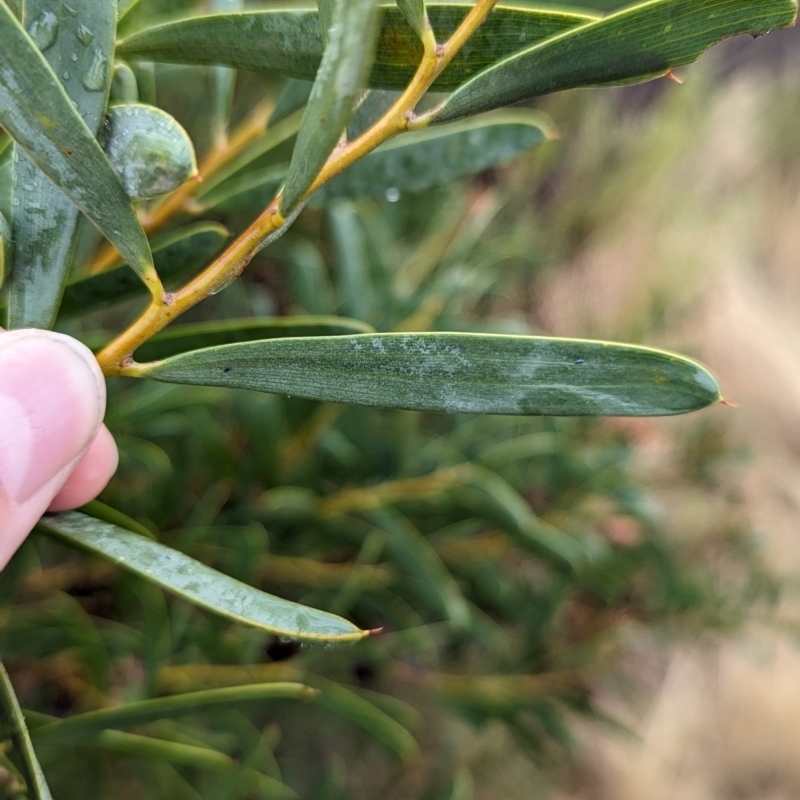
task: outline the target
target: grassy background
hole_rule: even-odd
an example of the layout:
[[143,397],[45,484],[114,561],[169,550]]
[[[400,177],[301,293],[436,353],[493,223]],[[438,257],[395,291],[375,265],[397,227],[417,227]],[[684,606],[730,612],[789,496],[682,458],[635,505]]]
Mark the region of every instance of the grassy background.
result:
[[[335,407],[254,394],[111,383],[109,423],[123,448],[120,472],[104,497],[171,545],[271,592],[345,614],[364,626],[385,626],[386,634],[351,650],[302,649],[214,619],[110,569],[47,542],[34,540],[16,558],[5,582],[0,644],[25,706],[57,716],[197,688],[302,675],[327,688],[325,703],[235,709],[143,726],[137,732],[163,741],[209,748],[232,760],[224,770],[201,768],[93,744],[54,754],[45,765],[57,797],[182,797],[479,798],[701,798],[796,797],[799,789],[793,720],[796,538],[798,354],[796,322],[797,107],[793,34],[775,34],[758,42],[733,43],[684,74],[684,87],[665,82],[618,90],[574,93],[541,101],[561,127],[562,141],[478,180],[389,203],[363,202],[310,212],[238,282],[193,313],[194,319],[306,312],[350,313],[381,328],[491,330],[615,338],[672,347],[697,356],[714,368],[738,410],[718,408],[685,420],[619,421],[477,419]],[[518,513],[570,531],[595,549],[593,568],[567,575],[529,547]],[[202,111],[185,103],[185,70],[167,69],[159,74],[160,99],[194,131],[203,127]],[[338,497],[339,515],[319,515],[313,501]],[[92,329],[117,326],[123,311],[91,320]],[[779,575],[785,588],[778,611],[771,573]],[[261,87],[248,77],[242,81],[241,102]],[[388,484],[392,492],[375,505],[363,504]],[[716,635],[742,629],[747,635],[733,643]],[[412,732],[419,751],[396,728]]]

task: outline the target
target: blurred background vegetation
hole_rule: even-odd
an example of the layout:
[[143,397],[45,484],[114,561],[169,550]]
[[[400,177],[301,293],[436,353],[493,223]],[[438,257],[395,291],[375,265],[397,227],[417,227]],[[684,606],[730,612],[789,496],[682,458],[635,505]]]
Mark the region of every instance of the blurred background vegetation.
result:
[[[3,576],[0,647],[25,707],[57,716],[189,690],[298,677],[324,690],[316,703],[235,707],[141,726],[129,738],[108,737],[41,755],[55,796],[67,798],[414,798],[438,800],[513,798],[792,798],[800,795],[794,639],[800,627],[796,600],[800,364],[797,259],[800,167],[797,34],[780,32],[758,40],[727,42],[673,82],[548,97],[537,103],[559,124],[560,140],[471,180],[427,192],[313,207],[235,283],[191,313],[191,320],[338,313],[386,330],[471,330],[612,338],[669,347],[694,355],[713,368],[738,411],[719,407],[682,420],[593,420],[447,416],[330,405],[252,393],[111,381],[108,424],[121,446],[120,471],[102,499],[172,546],[267,591],[341,614],[384,634],[344,650],[303,647],[220,621],[126,574],[39,537],[26,544]],[[202,71],[158,66],[154,78],[160,104],[184,123],[201,152],[209,144],[205,92],[184,89]],[[592,566],[570,572],[543,544],[552,525],[579,537],[593,552]],[[243,191],[204,215],[237,232],[266,199]],[[78,337],[116,328],[136,304],[63,328]],[[234,117],[276,86],[257,76],[240,75]],[[288,144],[257,163],[266,170],[286,157]]]

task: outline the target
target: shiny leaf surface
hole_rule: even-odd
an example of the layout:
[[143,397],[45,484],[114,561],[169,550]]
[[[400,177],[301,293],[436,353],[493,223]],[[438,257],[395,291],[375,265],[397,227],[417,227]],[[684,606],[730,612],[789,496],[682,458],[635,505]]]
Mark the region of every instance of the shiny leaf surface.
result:
[[[117,50],[127,57],[186,64],[219,64],[259,72],[277,73],[306,80],[313,79],[322,57],[323,47],[316,10],[289,10],[281,9],[192,18],[149,28],[120,42]],[[525,47],[595,19],[595,15],[498,6],[434,84],[433,89],[441,91],[454,89],[479,72]],[[372,88],[405,89],[424,54],[419,38],[396,5],[383,7],[374,64],[368,80]],[[439,41],[444,41],[462,22],[472,5],[440,3],[426,5],[431,24]]]
[[345,620],[330,614],[269,595],[221,573],[175,550],[118,527],[76,512],[43,518],[39,530],[68,544],[88,551],[142,577],[146,580],[195,604],[235,621],[278,635],[302,641],[335,642],[354,642],[368,635]]
[[298,316],[262,319],[239,319],[174,326],[153,338],[136,351],[135,356],[141,360],[154,360],[161,359],[180,353],[208,347],[278,338],[349,335],[370,332],[372,328],[359,320],[337,317]]
[[33,734],[37,745],[75,745],[106,729],[125,728],[156,720],[184,716],[215,708],[280,699],[294,699],[309,700],[315,697],[317,691],[303,684],[291,682],[275,682],[216,689],[182,694],[170,697],[146,700],[78,715],[37,727]]
[[94,223],[140,275],[155,283],[149,244],[128,198],[99,144],[40,52],[4,3],[0,3],[0,123],[43,171]]
[[553,137],[554,126],[545,116],[531,111],[512,111],[488,117],[456,123],[452,125],[407,134],[392,140],[356,163],[321,189],[317,196],[320,200],[340,197],[357,198],[362,196],[397,197],[398,192],[418,192],[505,162]]
[[[63,289],[71,264],[78,230],[79,212],[74,203],[66,197],[25,153],[21,151],[15,167],[13,239],[16,268],[10,285],[8,325],[13,328],[34,327],[50,329],[55,321]],[[26,0],[22,23],[56,75],[92,134],[97,135],[104,115],[110,86],[116,23],[116,2],[98,3],[94,0],[75,0],[69,8],[59,0]]]
[[720,401],[719,389],[711,375],[697,363],[673,354],[641,347],[581,340],[477,334],[433,333],[425,334],[386,334],[278,340],[222,346],[180,355],[153,364],[132,366],[126,374],[169,382],[246,388],[336,402],[454,413],[575,416],[580,415],[655,416],[685,413]]
[[[176,286],[193,276],[203,265],[215,257],[223,248],[229,237],[229,233],[225,227],[217,223],[203,223],[190,225],[154,240],[153,253],[154,261],[166,287]],[[66,286],[60,310],[60,316],[69,317],[104,308],[109,304],[147,295],[146,289],[126,265],[122,264],[96,275],[79,279]]]
[[707,48],[725,38],[744,33],[756,35],[793,24],[797,13],[796,0],[708,0],[651,0],[555,37],[508,58],[483,72],[455,91],[432,115],[433,121],[444,121],[489,110],[548,93],[584,86],[636,82],[667,74],[670,70],[696,61]]
[[351,116],[357,99],[362,91],[373,56],[373,49],[378,20],[376,0],[337,0],[327,44],[298,134],[280,205],[281,212],[286,218],[294,212],[341,137]]
[[197,165],[193,145],[186,131],[167,113],[156,107],[137,103],[112,106],[107,113],[104,143],[104,148],[111,164],[126,192],[133,199],[151,198],[171,192],[197,173]]

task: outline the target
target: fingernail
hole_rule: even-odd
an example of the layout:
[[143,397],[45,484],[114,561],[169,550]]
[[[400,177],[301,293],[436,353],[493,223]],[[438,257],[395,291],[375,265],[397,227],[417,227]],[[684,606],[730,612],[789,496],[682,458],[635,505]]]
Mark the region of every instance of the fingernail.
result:
[[0,334],[0,485],[13,503],[22,504],[77,459],[89,445],[99,429],[105,409],[105,386],[95,359],[87,348],[69,337],[48,332],[23,330]]

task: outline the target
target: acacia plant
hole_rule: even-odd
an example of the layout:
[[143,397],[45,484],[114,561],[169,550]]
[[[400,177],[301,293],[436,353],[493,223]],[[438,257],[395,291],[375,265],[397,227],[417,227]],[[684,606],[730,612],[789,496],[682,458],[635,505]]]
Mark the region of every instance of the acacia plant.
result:
[[[415,332],[395,319],[380,333],[358,318],[359,286],[351,286],[353,318],[314,315],[230,320],[217,324],[173,324],[180,316],[235,281],[259,252],[281,238],[307,206],[368,196],[395,199],[402,192],[419,192],[499,164],[553,137],[554,125],[539,112],[510,105],[564,89],[632,83],[671,75],[724,37],[792,25],[798,9],[795,0],[652,0],[606,16],[480,1],[460,4],[419,0],[319,0],[318,6],[245,10],[238,0],[210,0],[199,14],[188,0],[21,0],[0,0],[0,274],[9,328],[60,328],[77,332],[93,346],[106,377],[252,390],[331,403],[453,414],[542,416],[662,416],[696,411],[722,401],[716,381],[701,365],[678,355],[637,346],[594,341],[477,333]],[[95,503],[81,511],[44,517],[39,533],[88,552],[225,619],[301,643],[348,644],[375,634],[331,613],[266,594],[155,540],[152,533],[117,510]],[[0,670],[0,699],[12,748],[4,749],[3,763],[32,799],[51,796],[33,746],[51,756],[60,743],[77,739],[144,751],[150,744],[114,729],[230,702],[313,697],[321,688],[299,680],[275,680],[124,705],[62,719],[21,712],[5,670]],[[213,67],[200,165],[185,129],[154,103],[153,63]],[[574,573],[593,561],[593,549],[579,537],[532,517],[514,517],[520,544],[559,570]],[[261,99],[231,125],[236,70],[276,76],[283,90]],[[145,296],[146,307],[114,334],[68,326],[118,302]],[[465,612],[455,585],[424,555],[422,574],[435,584],[452,623],[465,628]],[[263,197],[263,205],[230,244],[215,217],[221,207],[249,208]],[[376,495],[342,493],[317,508],[322,517],[373,505]],[[438,472],[434,487],[470,485],[478,470],[464,466]],[[386,496],[424,497],[430,482],[384,486]],[[172,757],[205,764],[202,748],[174,744]],[[390,724],[383,735],[402,751],[407,742]],[[389,516],[382,524],[402,530],[402,524]],[[201,220],[176,227],[189,214]],[[426,313],[410,317],[425,327]]]

